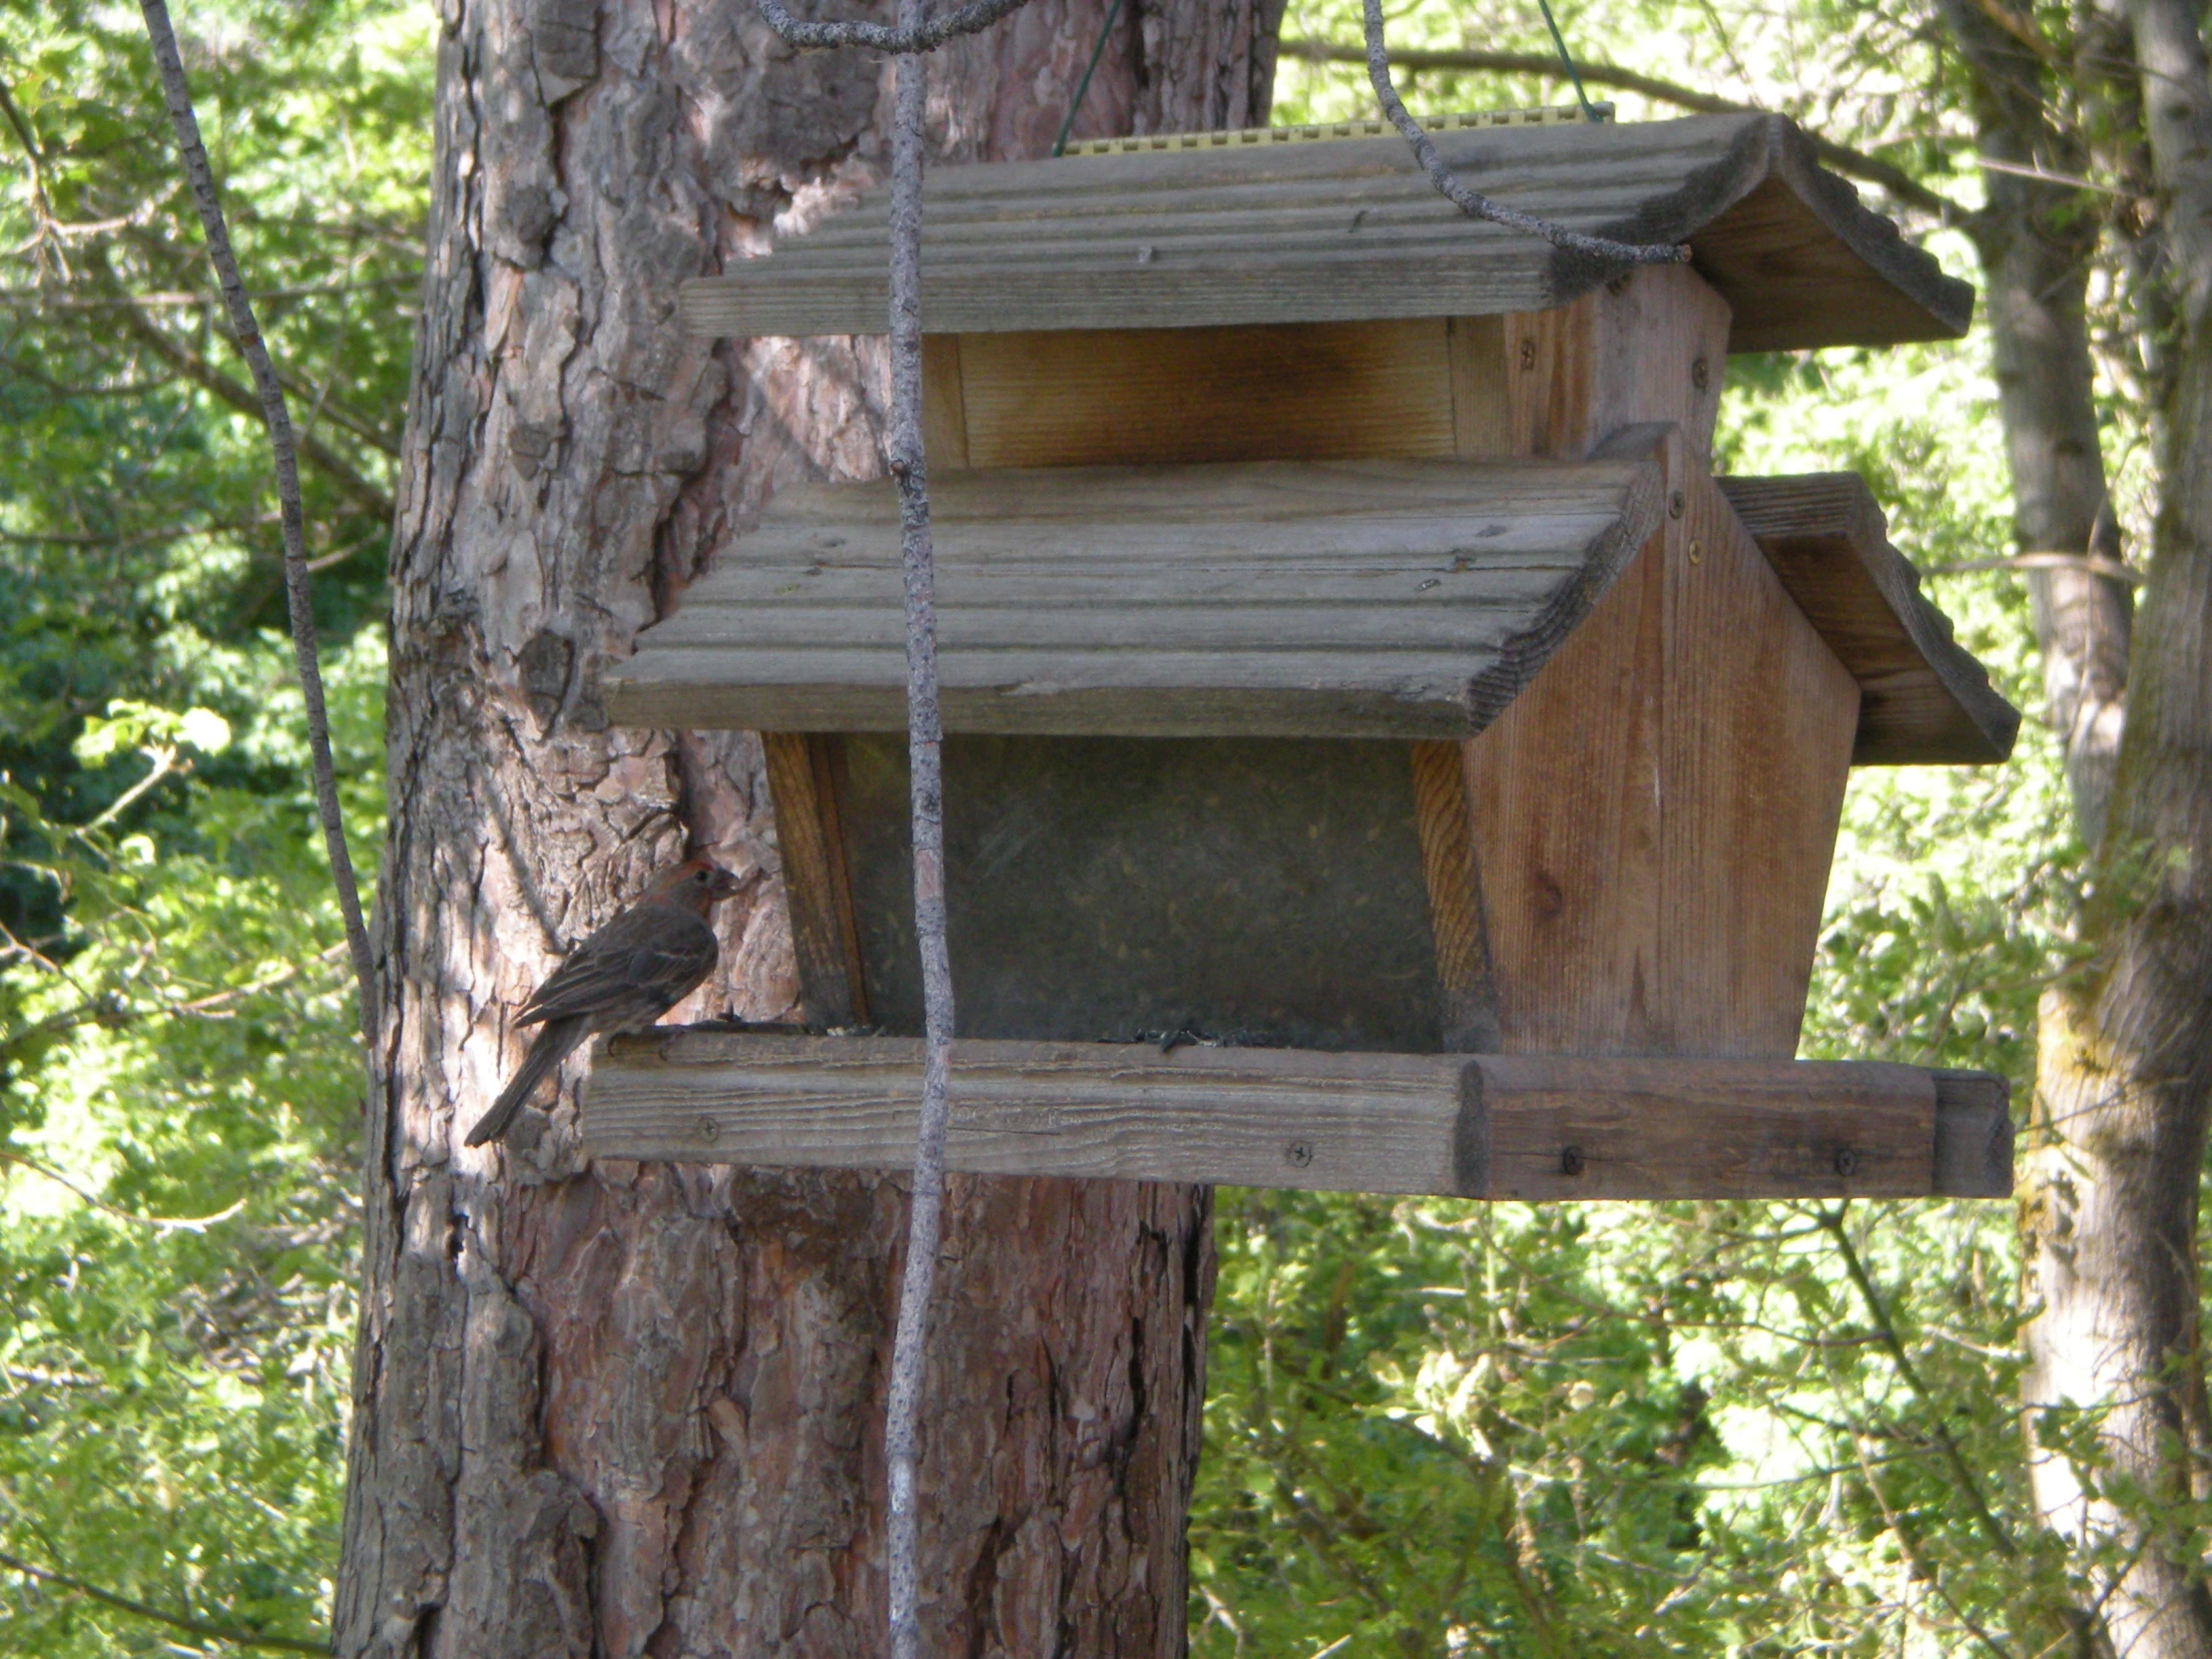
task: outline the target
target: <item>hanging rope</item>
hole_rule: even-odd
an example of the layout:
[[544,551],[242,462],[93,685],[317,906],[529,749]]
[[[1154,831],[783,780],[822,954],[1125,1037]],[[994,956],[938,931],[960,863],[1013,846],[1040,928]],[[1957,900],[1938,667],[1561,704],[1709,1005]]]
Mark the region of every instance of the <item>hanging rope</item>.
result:
[[1435,189],[1469,217],[1540,238],[1562,249],[1609,263],[1631,265],[1688,263],[1692,255],[1688,245],[1637,245],[1588,236],[1492,200],[1464,186],[1443,163],[1427,134],[1405,109],[1390,78],[1382,0],[1364,0],[1364,21],[1370,81],[1385,118],[1396,128]]
[[1587,95],[1579,72],[1551,10],[1547,0],[1538,0],[1539,8],[1556,47],[1560,59],[1572,84],[1586,122],[1597,123],[1600,118]]
[[1054,158],[1062,156],[1078,111],[1086,94],[1122,4],[1122,0],[1111,1],[1083,73],[1077,84],[1051,152]]

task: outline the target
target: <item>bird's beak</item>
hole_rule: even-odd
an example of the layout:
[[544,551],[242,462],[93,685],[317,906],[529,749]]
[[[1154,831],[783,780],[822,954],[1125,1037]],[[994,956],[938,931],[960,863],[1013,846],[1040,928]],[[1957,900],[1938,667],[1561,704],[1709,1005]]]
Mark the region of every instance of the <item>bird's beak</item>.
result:
[[709,901],[719,901],[736,895],[744,890],[746,883],[736,874],[718,867],[714,870],[709,889]]

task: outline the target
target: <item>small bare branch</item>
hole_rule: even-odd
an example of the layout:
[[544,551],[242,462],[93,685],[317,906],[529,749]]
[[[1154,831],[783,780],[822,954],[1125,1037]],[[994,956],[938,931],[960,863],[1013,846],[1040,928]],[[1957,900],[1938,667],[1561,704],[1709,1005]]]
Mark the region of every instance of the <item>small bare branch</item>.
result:
[[1846,1268],[1900,1377],[1928,1410],[1930,1431],[1956,1480],[1958,1491],[1981,1533],[2002,1558],[2016,1559],[2020,1548],[1984,1496],[1981,1484],[1942,1418],[1940,1404],[1925,1382],[1904,1344],[1886,1304],[1872,1280],[1846,1228],[1844,1209],[1817,1211],[1817,1220],[1834,1242]]
[[[1822,161],[1839,172],[1885,190],[1903,204],[1931,213],[1946,224],[1966,222],[1972,216],[1950,200],[1927,188],[1898,166],[1809,132],[1807,136]],[[1584,82],[1629,91],[1684,109],[1707,114],[1760,114],[1758,106],[1699,90],[1610,63],[1582,61],[1576,65]],[[1561,71],[1556,57],[1542,54],[1482,50],[1420,49],[1396,52],[1390,61],[1407,74],[1429,71],[1555,76]],[[1366,63],[1365,48],[1314,39],[1285,40],[1282,53],[1312,62]]]
[[282,524],[285,581],[295,664],[303,696],[315,799],[357,984],[359,1022],[370,1055],[374,1049],[374,964],[338,803],[308,586],[303,519],[293,433],[281,387],[260,332],[230,241],[219,197],[198,127],[166,0],[141,0],[143,14],[185,167],[237,343],[253,374],[272,451]]
[[[133,306],[122,313],[123,324],[160,359],[223,401],[253,417],[267,419],[267,402]],[[395,509],[392,498],[311,434],[292,433],[287,418],[286,428],[294,465],[302,456],[356,504],[387,522]],[[256,333],[255,346],[266,361],[266,351]]]
[[218,1212],[198,1218],[167,1218],[144,1215],[115,1206],[98,1196],[89,1187],[38,1160],[12,1150],[0,1149],[0,1163],[21,1168],[61,1187],[95,1210],[127,1223],[161,1232],[204,1232],[209,1228],[234,1218],[244,1210],[246,1200],[242,1198]]
[[107,1590],[68,1573],[44,1568],[12,1554],[0,1552],[0,1568],[66,1589],[112,1607],[204,1639],[222,1641],[249,1648],[322,1655],[328,1652],[328,1643],[261,1633],[217,1624],[169,1612]]
[[1956,561],[1923,567],[1925,574],[1959,574],[2006,570],[2069,569],[2081,570],[2132,586],[2141,586],[2147,579],[2144,570],[2121,561],[2097,555],[2050,551],[2031,551],[2002,557]]
[[1685,245],[1637,245],[1590,237],[1494,202],[1464,186],[1443,164],[1427,134],[1408,113],[1391,83],[1381,0],[1365,0],[1366,54],[1370,80],[1385,117],[1396,127],[1436,190],[1468,216],[1542,239],[1559,248],[1613,264],[1659,265],[1688,263],[1692,251]]

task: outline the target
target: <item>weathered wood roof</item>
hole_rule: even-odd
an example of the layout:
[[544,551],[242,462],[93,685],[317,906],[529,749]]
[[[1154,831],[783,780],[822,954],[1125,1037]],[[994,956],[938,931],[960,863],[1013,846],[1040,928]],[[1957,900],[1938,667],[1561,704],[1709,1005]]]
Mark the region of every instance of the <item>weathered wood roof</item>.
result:
[[[1466,737],[1480,731],[1528,682],[1655,528],[1663,490],[1655,462],[1633,456],[1580,462],[1423,460],[949,472],[932,481],[944,722],[948,731],[1105,736]],[[889,482],[800,485],[776,496],[766,519],[604,678],[614,718],[640,726],[843,732],[904,730],[905,662],[896,498]],[[1924,595],[1864,482],[1850,473],[1719,481],[1800,608],[1862,687],[1856,764],[1988,763],[2008,755],[2019,719]]]
[[1921,593],[1919,573],[1887,539],[1886,519],[1864,479],[1850,472],[1777,477],[1726,477],[1718,482],[1796,602],[1861,686],[1860,719],[1853,757],[1854,765],[1980,764],[2002,761],[2010,754],[2021,715],[1990,685],[1982,665],[1955,643],[1949,621]]
[[[1663,510],[1660,468],[1648,459],[1581,462],[1383,461],[950,472],[931,480],[944,726],[950,731],[1122,736],[1460,737],[1480,731],[1532,676],[1651,533]],[[905,664],[896,500],[889,482],[800,486],[775,496],[767,520],[606,678],[614,717],[631,725],[814,731],[893,731],[905,727]]]
[[[1344,320],[1537,310],[1568,302],[1619,269],[1462,216],[1431,189],[1397,137],[1271,145],[1258,133],[1250,143],[933,170],[928,179],[923,232],[923,316],[930,331],[1056,330]],[[1580,231],[1635,242],[1688,242],[1699,271],[1733,305],[1732,351],[1891,342],[1956,336],[1969,321],[1973,294],[1816,163],[1807,138],[1783,117],[1745,114],[1649,123],[1475,129],[1437,133],[1437,150],[1472,188]],[[693,331],[719,335],[882,333],[887,309],[885,203],[877,192],[762,258],[685,284],[682,314]]]

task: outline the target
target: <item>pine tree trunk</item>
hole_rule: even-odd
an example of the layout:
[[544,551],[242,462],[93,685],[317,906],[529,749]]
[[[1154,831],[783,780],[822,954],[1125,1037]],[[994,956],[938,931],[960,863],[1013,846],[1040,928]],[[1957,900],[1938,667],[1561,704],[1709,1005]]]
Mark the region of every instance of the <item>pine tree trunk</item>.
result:
[[[391,821],[377,907],[384,1083],[368,1114],[366,1268],[335,1640],[341,1656],[872,1655],[883,1639],[881,1414],[904,1196],[892,1179],[580,1161],[571,1105],[579,1058],[551,1115],[530,1111],[500,1150],[459,1144],[523,1050],[508,1016],[559,955],[686,850],[710,852],[755,883],[722,912],[723,967],[677,1016],[787,1013],[797,992],[757,740],[610,729],[596,679],[790,479],[875,473],[884,390],[879,342],[687,340],[674,317],[678,283],[765,248],[775,215],[806,215],[882,170],[889,75],[865,54],[795,55],[745,5],[443,0],[434,206],[394,549],[388,730]],[[956,1180],[950,1193],[923,1421],[925,1632],[931,1651],[969,1655],[1174,1655],[1185,1643],[1184,1513],[1198,1439],[1211,1249],[1204,1189],[1105,1183]],[[1077,133],[1239,126],[1265,117],[1279,7],[1266,0],[1184,0],[1122,8]],[[1099,0],[1042,0],[933,67],[933,149],[961,159],[1043,154],[1102,21]]]

